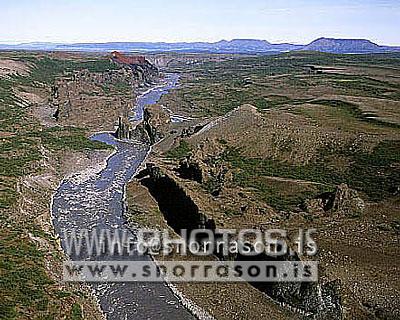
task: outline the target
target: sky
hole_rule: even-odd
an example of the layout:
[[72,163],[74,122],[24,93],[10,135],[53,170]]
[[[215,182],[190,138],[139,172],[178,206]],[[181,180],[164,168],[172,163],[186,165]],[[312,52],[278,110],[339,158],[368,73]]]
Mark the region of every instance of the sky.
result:
[[365,38],[380,44],[391,45],[400,45],[400,0],[288,0],[284,1],[248,0],[87,0],[0,0],[0,42],[5,43],[34,42],[57,42],[64,43],[87,42],[136,41],[164,41],[168,42],[191,41],[215,41],[242,38],[263,39],[274,43],[287,42],[305,44],[319,37],[352,38]]

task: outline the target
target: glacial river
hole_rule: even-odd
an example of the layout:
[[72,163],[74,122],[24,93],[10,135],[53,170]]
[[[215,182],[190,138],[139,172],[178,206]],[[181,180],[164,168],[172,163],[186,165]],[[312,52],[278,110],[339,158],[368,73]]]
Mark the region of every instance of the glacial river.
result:
[[[52,209],[54,226],[61,239],[61,243],[64,249],[66,248],[65,235],[72,231],[89,230],[121,230],[134,234],[135,230],[129,230],[124,215],[124,188],[127,182],[131,179],[149,151],[149,146],[139,141],[126,142],[117,140],[109,133],[99,133],[92,136],[93,140],[102,141],[115,147],[115,153],[108,159],[106,168],[97,173],[89,172],[82,172],[63,180],[54,196]],[[190,319],[194,318],[184,307],[166,284],[149,282],[145,283],[126,282],[124,283],[97,283],[92,285],[102,309],[107,318],[115,320],[132,319]],[[143,109],[146,105],[156,103],[161,96],[177,85],[178,75],[172,74],[166,77],[166,83],[160,87],[155,87],[138,97],[134,114],[130,120],[141,120],[143,116]],[[78,255],[69,256],[73,260],[86,260],[91,259],[85,250]],[[101,256],[101,260],[113,260],[114,257]],[[141,260],[151,260],[148,256],[135,257]]]

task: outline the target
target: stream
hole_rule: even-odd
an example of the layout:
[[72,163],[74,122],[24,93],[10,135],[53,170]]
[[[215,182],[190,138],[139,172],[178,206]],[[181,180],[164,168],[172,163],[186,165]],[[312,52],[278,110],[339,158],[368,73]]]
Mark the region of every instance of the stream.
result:
[[[115,139],[111,133],[99,133],[92,136],[91,139],[103,142],[115,147],[115,153],[108,159],[106,167],[99,172],[81,172],[63,180],[53,198],[52,210],[54,227],[60,238],[62,247],[66,251],[66,240],[65,236],[68,232],[86,230],[117,230],[131,233],[133,237],[136,230],[129,229],[125,217],[124,190],[125,186],[131,179],[151,148],[140,141],[122,141]],[[120,282],[118,283],[95,283],[91,284],[102,309],[107,319],[195,319],[173,293],[166,283],[160,282]],[[170,74],[166,76],[164,84],[150,89],[142,94],[137,98],[136,107],[130,121],[142,120],[144,106],[158,102],[161,96],[177,86],[178,78],[177,74]],[[84,249],[79,255],[69,256],[73,260],[87,260],[92,259]],[[121,260],[122,257],[102,256],[100,260]],[[136,256],[132,260],[152,260],[147,256]]]

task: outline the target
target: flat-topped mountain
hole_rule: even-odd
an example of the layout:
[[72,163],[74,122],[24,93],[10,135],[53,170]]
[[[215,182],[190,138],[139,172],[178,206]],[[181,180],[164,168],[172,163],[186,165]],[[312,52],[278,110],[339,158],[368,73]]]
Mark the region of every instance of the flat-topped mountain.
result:
[[386,47],[380,46],[374,43],[369,40],[363,39],[345,39],[323,38],[323,37],[313,41],[309,44],[303,47],[302,49],[305,50],[317,51],[335,53],[362,53],[379,52],[386,51]]

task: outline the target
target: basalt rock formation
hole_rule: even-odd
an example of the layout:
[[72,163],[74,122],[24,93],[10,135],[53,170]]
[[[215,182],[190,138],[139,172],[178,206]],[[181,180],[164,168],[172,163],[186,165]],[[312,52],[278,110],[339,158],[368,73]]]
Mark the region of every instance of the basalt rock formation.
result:
[[117,51],[113,51],[111,55],[112,55],[111,59],[116,63],[121,64],[127,66],[131,69],[136,80],[140,83],[150,83],[154,78],[154,77],[158,76],[158,69],[143,56],[127,56]]
[[171,122],[169,115],[160,105],[155,105],[146,106],[143,112],[143,121],[136,126],[135,130],[131,132],[130,136],[131,138],[135,137],[135,138],[143,141],[151,145],[161,140],[165,136],[169,129],[169,126]]
[[[182,229],[192,230],[200,228],[209,230],[213,232],[218,227],[213,219],[206,214],[201,203],[194,196],[181,182],[168,172],[154,164],[148,163],[146,169],[142,170],[137,177],[142,185],[145,186],[156,201],[160,210],[169,226],[173,228],[176,233],[180,234]],[[287,306],[305,316],[311,317],[314,319],[341,319],[342,315],[342,310],[340,289],[340,285],[339,281],[331,281],[325,280],[319,283],[313,282],[308,283],[294,282],[258,282],[250,283],[252,286],[283,305]],[[223,260],[227,259],[231,260],[240,261],[248,260],[253,261],[301,261],[297,255],[289,255],[288,253],[279,257],[274,257],[263,254],[248,256],[238,254],[235,256],[222,256],[221,254],[215,253],[218,258]]]
[[167,222],[179,235],[182,229],[186,229],[191,230],[201,228],[209,228],[212,224],[212,219],[207,219],[204,213],[201,212],[196,204],[177,181],[153,164],[148,163],[145,170],[141,171],[138,176],[141,178],[141,183],[146,187],[157,202],[161,211],[164,215]]
[[80,125],[92,130],[107,129],[112,129],[114,126],[114,121],[122,114],[126,114],[132,107],[132,87],[135,82],[131,69],[120,68],[101,72],[91,72],[85,69],[66,73],[55,82],[50,91],[49,105],[54,109],[54,117],[60,124],[67,125]]
[[127,117],[120,116],[118,122],[118,127],[116,131],[115,136],[119,139],[130,139],[131,137],[132,126]]
[[179,167],[175,169],[175,170],[181,178],[192,180],[205,185],[213,196],[218,196],[224,186],[224,184],[232,179],[232,174],[229,169],[222,160],[224,149],[219,143],[211,140],[207,140],[201,144],[186,157],[179,162]]
[[331,211],[346,215],[353,214],[357,214],[362,213],[365,207],[364,201],[360,198],[356,190],[350,189],[346,184],[342,184],[337,186],[335,194],[333,198]]
[[168,113],[163,110],[160,105],[152,105],[145,108],[143,116],[143,124],[146,131],[149,137],[150,143],[153,144],[161,139],[165,136],[168,126],[171,122],[170,118]]
[[365,204],[356,191],[348,187],[347,184],[341,184],[336,187],[335,192],[329,193],[325,193],[318,197],[313,199],[309,199],[305,201],[305,208],[307,212],[312,213],[332,213],[345,216],[352,216],[361,214],[365,208]]
[[[99,129],[105,130],[109,130],[113,129],[115,122],[121,115],[126,115],[133,107],[132,103],[135,91],[135,88],[142,87],[152,83],[158,75],[158,69],[143,57],[127,57],[116,52],[111,59],[117,64],[104,71],[90,71],[86,69],[69,72],[65,72],[63,76],[58,78],[54,85],[51,88],[50,93],[49,104],[54,110],[53,116],[60,124],[67,125],[81,125],[95,131]],[[119,129],[117,135],[123,138],[129,138],[128,127],[125,120],[122,117],[119,122]]]
[[[331,281],[325,280],[319,280],[319,282],[251,282],[253,286],[276,301],[293,308],[298,312],[313,319],[341,319],[343,313],[341,300],[340,287],[340,280],[335,280]],[[270,256],[263,253],[253,256],[239,256],[234,259],[237,261],[285,261],[300,262],[301,260],[296,254],[292,255],[286,254],[276,257]]]

